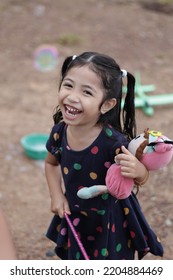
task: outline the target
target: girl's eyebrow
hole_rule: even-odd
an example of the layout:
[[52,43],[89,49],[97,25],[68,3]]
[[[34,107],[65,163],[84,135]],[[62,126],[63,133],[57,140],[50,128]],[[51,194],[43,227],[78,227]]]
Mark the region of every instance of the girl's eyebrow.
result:
[[[89,85],[85,85],[85,84],[81,86],[84,88],[86,88],[91,90],[96,93],[97,93],[97,90],[93,87]],[[68,77],[65,77],[63,81],[68,81],[74,83],[74,80]]]
[[73,82],[73,80],[67,77],[66,77],[62,80],[64,81],[68,81]]
[[94,92],[95,93],[97,93],[97,90],[93,87],[89,85],[83,85],[83,87],[88,89]]

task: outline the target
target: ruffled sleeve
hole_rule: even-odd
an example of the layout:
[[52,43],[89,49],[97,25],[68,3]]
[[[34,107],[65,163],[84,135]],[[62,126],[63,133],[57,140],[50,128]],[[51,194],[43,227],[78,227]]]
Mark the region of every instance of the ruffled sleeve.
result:
[[52,129],[48,140],[46,144],[46,147],[49,152],[54,156],[56,157],[56,158],[59,162],[61,161],[62,147],[62,140],[64,136],[64,129],[65,125],[63,122],[55,125],[54,125]]

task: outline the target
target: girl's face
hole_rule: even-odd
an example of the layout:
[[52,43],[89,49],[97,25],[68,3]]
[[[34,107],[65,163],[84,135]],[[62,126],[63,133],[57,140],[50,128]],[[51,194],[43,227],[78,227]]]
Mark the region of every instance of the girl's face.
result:
[[69,70],[62,83],[59,92],[58,99],[58,103],[60,107],[63,117],[64,122],[69,125],[86,125],[95,126],[99,118],[101,113],[100,106],[102,102],[105,95],[105,92],[100,79],[95,72],[93,72],[87,65],[82,67],[74,67]]

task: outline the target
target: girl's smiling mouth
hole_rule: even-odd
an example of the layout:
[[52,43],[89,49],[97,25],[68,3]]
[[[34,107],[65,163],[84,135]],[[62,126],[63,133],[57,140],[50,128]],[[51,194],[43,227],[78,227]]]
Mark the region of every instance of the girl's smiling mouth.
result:
[[74,118],[82,112],[82,111],[72,106],[65,104],[64,103],[65,114],[70,117],[73,117]]

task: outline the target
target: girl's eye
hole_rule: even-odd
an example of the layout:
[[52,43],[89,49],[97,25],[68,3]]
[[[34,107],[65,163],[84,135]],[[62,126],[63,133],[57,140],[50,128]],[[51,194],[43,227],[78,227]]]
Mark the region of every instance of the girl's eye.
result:
[[84,93],[87,95],[92,96],[92,92],[85,90],[84,89]]
[[63,86],[67,88],[72,88],[72,85],[69,83],[64,83]]

